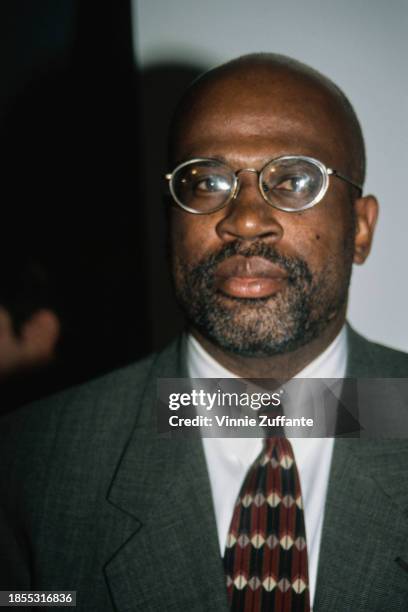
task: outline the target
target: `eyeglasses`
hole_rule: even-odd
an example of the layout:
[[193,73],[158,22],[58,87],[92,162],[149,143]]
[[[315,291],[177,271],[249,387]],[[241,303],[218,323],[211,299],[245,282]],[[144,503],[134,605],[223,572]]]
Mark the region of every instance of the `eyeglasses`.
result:
[[164,176],[169,182],[170,191],[176,203],[185,210],[194,214],[207,214],[212,213],[224,207],[239,194],[240,174],[244,172],[257,173],[260,193],[268,204],[277,209],[288,212],[295,212],[311,208],[321,201],[329,187],[329,176],[334,176],[346,182],[362,192],[362,186],[352,181],[334,169],[326,167],[323,163],[311,157],[304,156],[286,155],[271,160],[259,171],[253,168],[244,168],[235,172],[226,164],[216,159],[204,158],[197,158],[186,161],[177,166],[173,172]]

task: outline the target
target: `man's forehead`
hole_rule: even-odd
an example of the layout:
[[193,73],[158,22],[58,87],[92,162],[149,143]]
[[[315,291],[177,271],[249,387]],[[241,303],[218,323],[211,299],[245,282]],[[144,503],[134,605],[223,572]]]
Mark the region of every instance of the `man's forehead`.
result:
[[186,150],[201,146],[207,148],[209,142],[236,139],[238,143],[247,139],[271,139],[282,146],[301,147],[309,145],[317,149],[331,149],[338,140],[332,136],[336,133],[340,135],[344,129],[342,118],[335,102],[329,92],[319,85],[287,72],[265,74],[254,72],[250,74],[240,74],[229,76],[206,83],[198,90],[184,116],[183,126],[179,135],[181,148]]

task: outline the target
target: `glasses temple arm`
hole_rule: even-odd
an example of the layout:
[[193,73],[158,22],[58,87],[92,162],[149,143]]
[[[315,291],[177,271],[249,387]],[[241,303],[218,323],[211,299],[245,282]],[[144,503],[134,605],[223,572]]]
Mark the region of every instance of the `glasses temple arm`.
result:
[[327,171],[329,175],[332,175],[348,183],[353,186],[357,189],[362,193],[363,189],[362,186],[351,180],[346,177],[342,174],[336,170],[328,167]]

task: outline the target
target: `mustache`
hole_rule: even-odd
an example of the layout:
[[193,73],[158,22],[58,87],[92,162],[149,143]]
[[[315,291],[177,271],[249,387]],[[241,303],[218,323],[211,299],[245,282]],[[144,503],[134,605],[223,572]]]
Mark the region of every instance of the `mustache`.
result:
[[228,258],[238,255],[245,257],[261,257],[280,267],[286,272],[289,282],[295,283],[301,281],[311,284],[313,277],[309,267],[305,260],[299,257],[290,256],[286,256],[280,253],[272,246],[262,241],[257,241],[245,247],[238,239],[222,247],[216,252],[204,258],[190,270],[195,277],[203,276],[207,277],[212,276],[217,266]]

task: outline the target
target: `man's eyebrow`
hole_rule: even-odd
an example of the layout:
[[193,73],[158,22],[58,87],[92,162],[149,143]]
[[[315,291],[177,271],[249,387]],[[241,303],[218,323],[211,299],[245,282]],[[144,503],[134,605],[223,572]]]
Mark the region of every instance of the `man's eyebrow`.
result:
[[209,155],[208,157],[209,159],[213,159],[219,161],[228,165],[229,162],[228,161],[223,155]]
[[178,163],[182,163],[185,161],[187,161],[195,159],[208,159],[222,162],[223,163],[228,164],[228,160],[222,155],[214,155],[210,153],[211,154],[200,154],[190,155],[178,161]]
[[181,158],[177,158],[175,162],[172,163],[172,168],[174,169],[178,166],[189,161],[200,159],[207,159],[217,161],[223,163],[227,165],[231,165],[225,157],[221,155],[217,155],[207,154],[206,155],[200,154],[195,154],[191,155],[188,155]]
[[[286,147],[282,146],[280,150],[265,156],[257,161],[261,166],[267,164],[268,162],[283,156],[292,155],[297,156],[308,156],[316,158],[326,164],[329,157],[328,153],[322,150],[316,151],[316,147],[313,143],[307,146],[291,145]],[[232,167],[236,166],[241,167],[247,167],[239,164],[232,163],[232,161],[223,155],[218,153],[213,153],[210,151],[204,154],[195,152],[177,160],[173,167],[176,167],[185,162],[195,159],[209,159],[223,163],[228,166]]]
[[[232,168],[236,166],[239,168],[246,168],[245,164],[233,163],[231,160],[224,156],[219,154],[210,154],[198,154],[190,155],[186,156],[181,159],[177,160],[175,167],[181,164],[192,160],[199,159],[204,159],[213,160],[224,164]],[[273,154],[265,156],[255,162],[261,166],[261,167],[273,160],[286,155],[305,155],[305,153],[301,153],[288,149],[287,151],[277,154]]]

